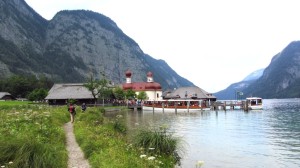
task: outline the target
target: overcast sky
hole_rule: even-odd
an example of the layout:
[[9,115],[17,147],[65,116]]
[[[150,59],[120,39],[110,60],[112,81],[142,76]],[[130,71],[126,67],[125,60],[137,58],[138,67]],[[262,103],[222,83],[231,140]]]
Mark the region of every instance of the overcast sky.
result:
[[166,61],[173,70],[199,87],[209,92],[213,93],[224,89],[233,83],[240,81],[249,74],[254,71],[268,66],[273,56],[282,50],[291,42],[296,40],[300,40],[300,24],[299,19],[300,15],[299,0],[53,0],[49,1],[35,0],[25,0],[35,11],[48,20],[51,20],[56,13],[61,10],[85,9],[94,11],[102,14],[112,19],[119,27],[122,31],[138,43],[143,52],[157,59],[162,59]]

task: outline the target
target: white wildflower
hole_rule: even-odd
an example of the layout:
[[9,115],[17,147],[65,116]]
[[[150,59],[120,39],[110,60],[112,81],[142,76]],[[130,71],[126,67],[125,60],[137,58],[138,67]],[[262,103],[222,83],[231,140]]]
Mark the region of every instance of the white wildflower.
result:
[[149,158],[148,156],[148,160],[154,160],[156,158],[154,156],[150,156]]
[[143,154],[144,155],[140,155],[140,158],[145,158],[147,156]]
[[120,115],[115,116],[118,118],[122,118],[124,116]]

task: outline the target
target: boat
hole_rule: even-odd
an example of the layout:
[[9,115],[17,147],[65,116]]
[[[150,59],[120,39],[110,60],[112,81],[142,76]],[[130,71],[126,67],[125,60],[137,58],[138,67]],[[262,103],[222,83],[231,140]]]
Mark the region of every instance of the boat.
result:
[[182,99],[170,99],[168,100],[150,101],[144,101],[142,107],[143,110],[157,111],[168,112],[190,112],[197,111],[208,110],[211,108],[207,108],[205,104],[206,104],[205,101],[201,100],[187,99],[180,100]]
[[246,98],[247,103],[246,101],[246,104],[248,104],[248,109],[251,110],[262,110],[263,108],[263,103],[262,98],[258,97],[250,97]]

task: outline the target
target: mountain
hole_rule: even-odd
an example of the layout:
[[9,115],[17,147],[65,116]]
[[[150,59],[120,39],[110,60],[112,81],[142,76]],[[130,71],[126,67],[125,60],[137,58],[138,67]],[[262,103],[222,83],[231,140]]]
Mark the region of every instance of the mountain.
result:
[[232,100],[243,97],[241,96],[243,95],[239,95],[242,91],[248,87],[254,82],[262,76],[264,69],[260,69],[251,73],[245,77],[242,81],[235,83],[232,84],[228,87],[227,88],[216,93],[213,94],[219,99],[226,100]]
[[258,79],[262,76],[264,69],[260,69],[251,73],[245,77],[242,81],[235,83],[232,84],[228,87],[227,88],[216,93],[213,94],[219,99],[226,100],[233,100],[238,98],[242,98],[244,96],[240,95],[244,89],[245,90],[248,87]]
[[263,70],[258,70],[252,73],[248,76],[242,81],[237,83],[232,84],[227,88],[214,94],[218,99],[236,99],[239,92],[243,93],[239,98],[244,98],[252,96],[258,96],[264,98],[300,98],[300,41],[295,41],[290,43],[287,47],[273,57],[268,67]]
[[136,42],[125,34],[118,28],[117,24],[107,17],[101,14],[92,11],[80,10],[69,11],[69,10],[60,11],[49,21],[43,18],[22,0],[0,0],[0,79],[4,79],[14,74],[23,75],[33,75],[38,76],[43,75],[51,79],[56,82],[85,82],[88,77],[92,75],[96,78],[101,78],[104,74],[106,78],[117,84],[125,82],[125,71],[129,69],[133,72],[132,81],[146,81],[146,75],[148,71],[153,72],[155,81],[161,84],[163,89],[174,88],[185,86],[194,86],[194,84],[177,74],[165,61],[155,59],[144,53]]
[[262,76],[254,83],[244,90],[244,94],[247,96],[259,96],[265,98],[300,98],[300,40],[292,42],[285,48],[279,53],[274,56],[269,66],[265,70]]
[[255,80],[259,79],[262,75],[264,71],[264,67],[263,69],[260,69],[255,71],[251,73],[242,80],[243,81],[248,81]]

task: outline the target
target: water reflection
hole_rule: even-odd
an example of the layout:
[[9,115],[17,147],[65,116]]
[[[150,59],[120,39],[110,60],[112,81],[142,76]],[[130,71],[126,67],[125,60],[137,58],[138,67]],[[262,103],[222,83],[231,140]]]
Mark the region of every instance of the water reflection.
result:
[[139,127],[156,127],[160,125],[167,124],[172,132],[181,137],[186,143],[186,153],[182,162],[182,167],[195,167],[196,162],[200,160],[205,162],[203,167],[223,167],[221,168],[246,167],[300,167],[300,99],[285,99],[283,100],[264,100],[264,111],[253,111],[245,112],[241,110],[229,111],[213,111],[172,113],[171,111],[167,113],[147,111],[136,111],[128,112],[128,126],[133,130]]

